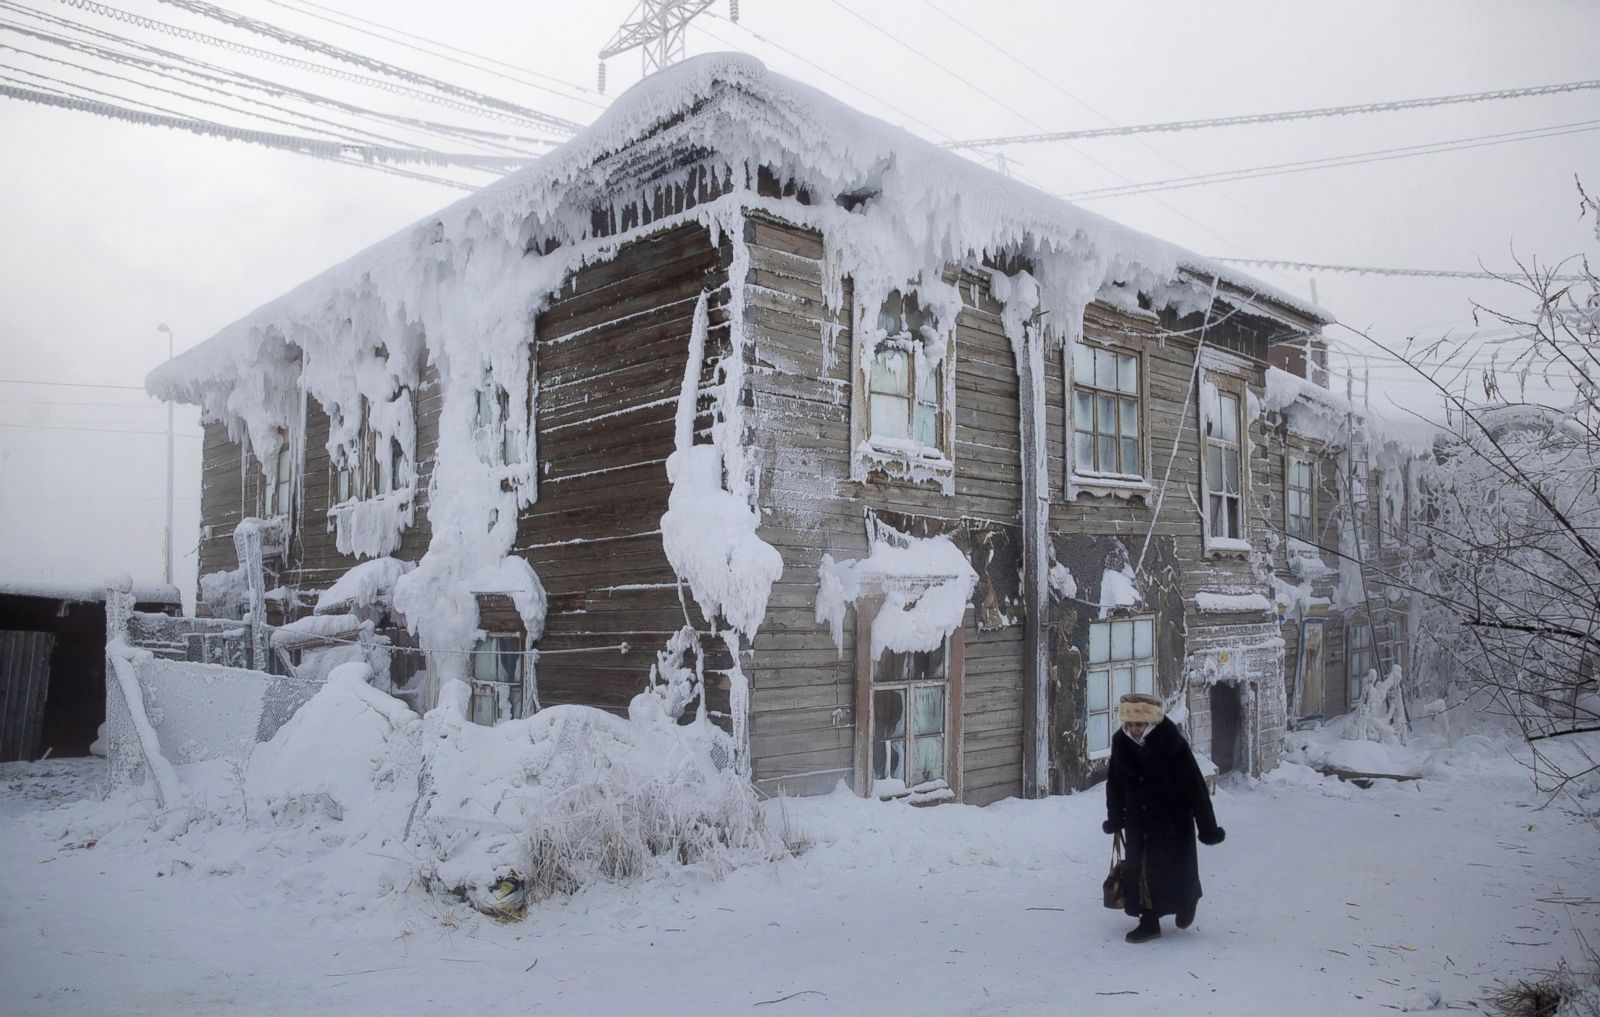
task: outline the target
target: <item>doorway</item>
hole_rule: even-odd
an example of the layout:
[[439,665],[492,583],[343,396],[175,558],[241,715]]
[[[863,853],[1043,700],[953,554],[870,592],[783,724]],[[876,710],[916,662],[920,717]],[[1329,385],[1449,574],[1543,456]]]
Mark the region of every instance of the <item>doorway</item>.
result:
[[1241,698],[1238,686],[1227,683],[1218,683],[1211,686],[1210,695],[1211,719],[1211,741],[1210,754],[1220,773],[1240,771],[1246,755],[1241,748],[1240,740],[1243,729]]

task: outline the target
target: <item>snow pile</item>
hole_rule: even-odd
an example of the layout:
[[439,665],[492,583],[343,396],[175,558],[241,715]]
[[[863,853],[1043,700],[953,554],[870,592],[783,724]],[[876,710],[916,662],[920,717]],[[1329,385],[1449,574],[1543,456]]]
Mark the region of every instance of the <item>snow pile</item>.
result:
[[1260,593],[1241,594],[1229,594],[1206,591],[1202,591],[1196,594],[1195,601],[1197,611],[1204,613],[1271,613],[1274,605]]
[[415,563],[402,561],[389,557],[379,557],[358,563],[319,595],[313,610],[316,615],[351,612],[385,604],[391,595],[397,579],[415,568]]
[[467,687],[453,683],[424,721],[422,791],[408,833],[426,886],[454,894],[486,914],[517,918],[529,904],[602,880],[622,880],[684,866],[717,875],[741,861],[770,859],[782,853],[782,842],[767,829],[747,779],[717,761],[732,757],[730,738],[702,717],[683,725],[663,707],[661,698],[648,691],[634,698],[627,721],[595,709],[562,705],[490,728],[470,724],[463,715]]
[[1392,666],[1388,675],[1380,679],[1376,669],[1369,671],[1363,682],[1363,693],[1348,716],[1344,731],[1345,738],[1352,740],[1365,740],[1389,744],[1406,742],[1408,734],[1408,726],[1403,699],[1402,669],[1397,664]]
[[865,595],[881,594],[884,600],[871,626],[871,658],[876,661],[886,649],[897,653],[937,649],[948,635],[961,626],[966,608],[978,579],[965,555],[945,536],[926,538],[902,538],[898,542],[874,541],[867,559],[836,562],[825,553],[818,569],[819,585],[815,608],[816,621],[828,623],[836,647],[842,651],[845,609]]

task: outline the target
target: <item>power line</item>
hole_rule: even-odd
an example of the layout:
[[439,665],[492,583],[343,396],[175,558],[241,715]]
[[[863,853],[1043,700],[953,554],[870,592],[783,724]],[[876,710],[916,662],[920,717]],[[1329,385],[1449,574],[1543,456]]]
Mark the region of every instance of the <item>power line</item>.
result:
[[146,392],[145,388],[141,386],[90,383],[78,383],[55,381],[0,378],[0,384],[16,384],[79,388],[107,389]]
[[[159,2],[298,48],[475,103],[482,106],[510,113],[567,133],[576,133],[583,124],[455,85],[296,33],[262,21],[237,14],[198,0],[159,0]],[[62,0],[68,3],[82,3],[86,0]]]
[[[1509,277],[1509,273],[1498,273],[1485,270],[1477,271],[1466,271],[1359,266],[1311,263],[1281,260],[1214,257],[1210,260],[1226,263],[1304,271],[1395,276],[1495,280],[1503,281]],[[1585,282],[1589,277],[1579,274],[1558,274],[1545,277],[1554,282]]]
[[1512,89],[1289,111],[1067,131],[1003,136],[948,142],[946,147],[957,148],[990,147],[1003,145],[1078,140],[1149,133],[1172,132],[1219,127],[1341,116],[1540,96],[1600,89],[1600,80],[1580,81]]
[[1421,145],[1378,150],[1344,156],[1337,156],[1148,182],[1124,187],[1106,188],[1074,193],[1060,193],[1055,196],[1075,201],[1146,194],[1151,192],[1199,186],[1208,183],[1234,181],[1390,160],[1447,151],[1457,151],[1590,131],[1600,127],[1600,121],[1584,121],[1525,130],[1477,136]]
[[[163,430],[134,430],[119,428],[103,428],[80,426],[33,424],[0,422],[0,427],[5,427],[38,430],[65,431],[79,431],[127,435],[153,435],[165,437],[168,433]],[[200,440],[205,436],[198,434],[176,433],[174,437]]]

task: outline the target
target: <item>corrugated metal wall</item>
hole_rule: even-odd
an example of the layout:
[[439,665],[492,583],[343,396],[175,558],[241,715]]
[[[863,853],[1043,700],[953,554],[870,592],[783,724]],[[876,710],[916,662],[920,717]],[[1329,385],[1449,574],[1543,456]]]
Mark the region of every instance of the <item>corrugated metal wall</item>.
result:
[[46,632],[0,630],[0,762],[35,759],[38,753],[49,682],[50,662],[56,636]]

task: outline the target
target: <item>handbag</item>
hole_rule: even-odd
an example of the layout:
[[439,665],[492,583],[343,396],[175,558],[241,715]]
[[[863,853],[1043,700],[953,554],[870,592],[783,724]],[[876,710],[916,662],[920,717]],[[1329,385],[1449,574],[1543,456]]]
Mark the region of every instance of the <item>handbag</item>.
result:
[[1109,909],[1124,910],[1126,898],[1126,862],[1123,856],[1123,845],[1122,834],[1119,829],[1114,836],[1112,860],[1109,872],[1103,883],[1103,898],[1104,906]]

